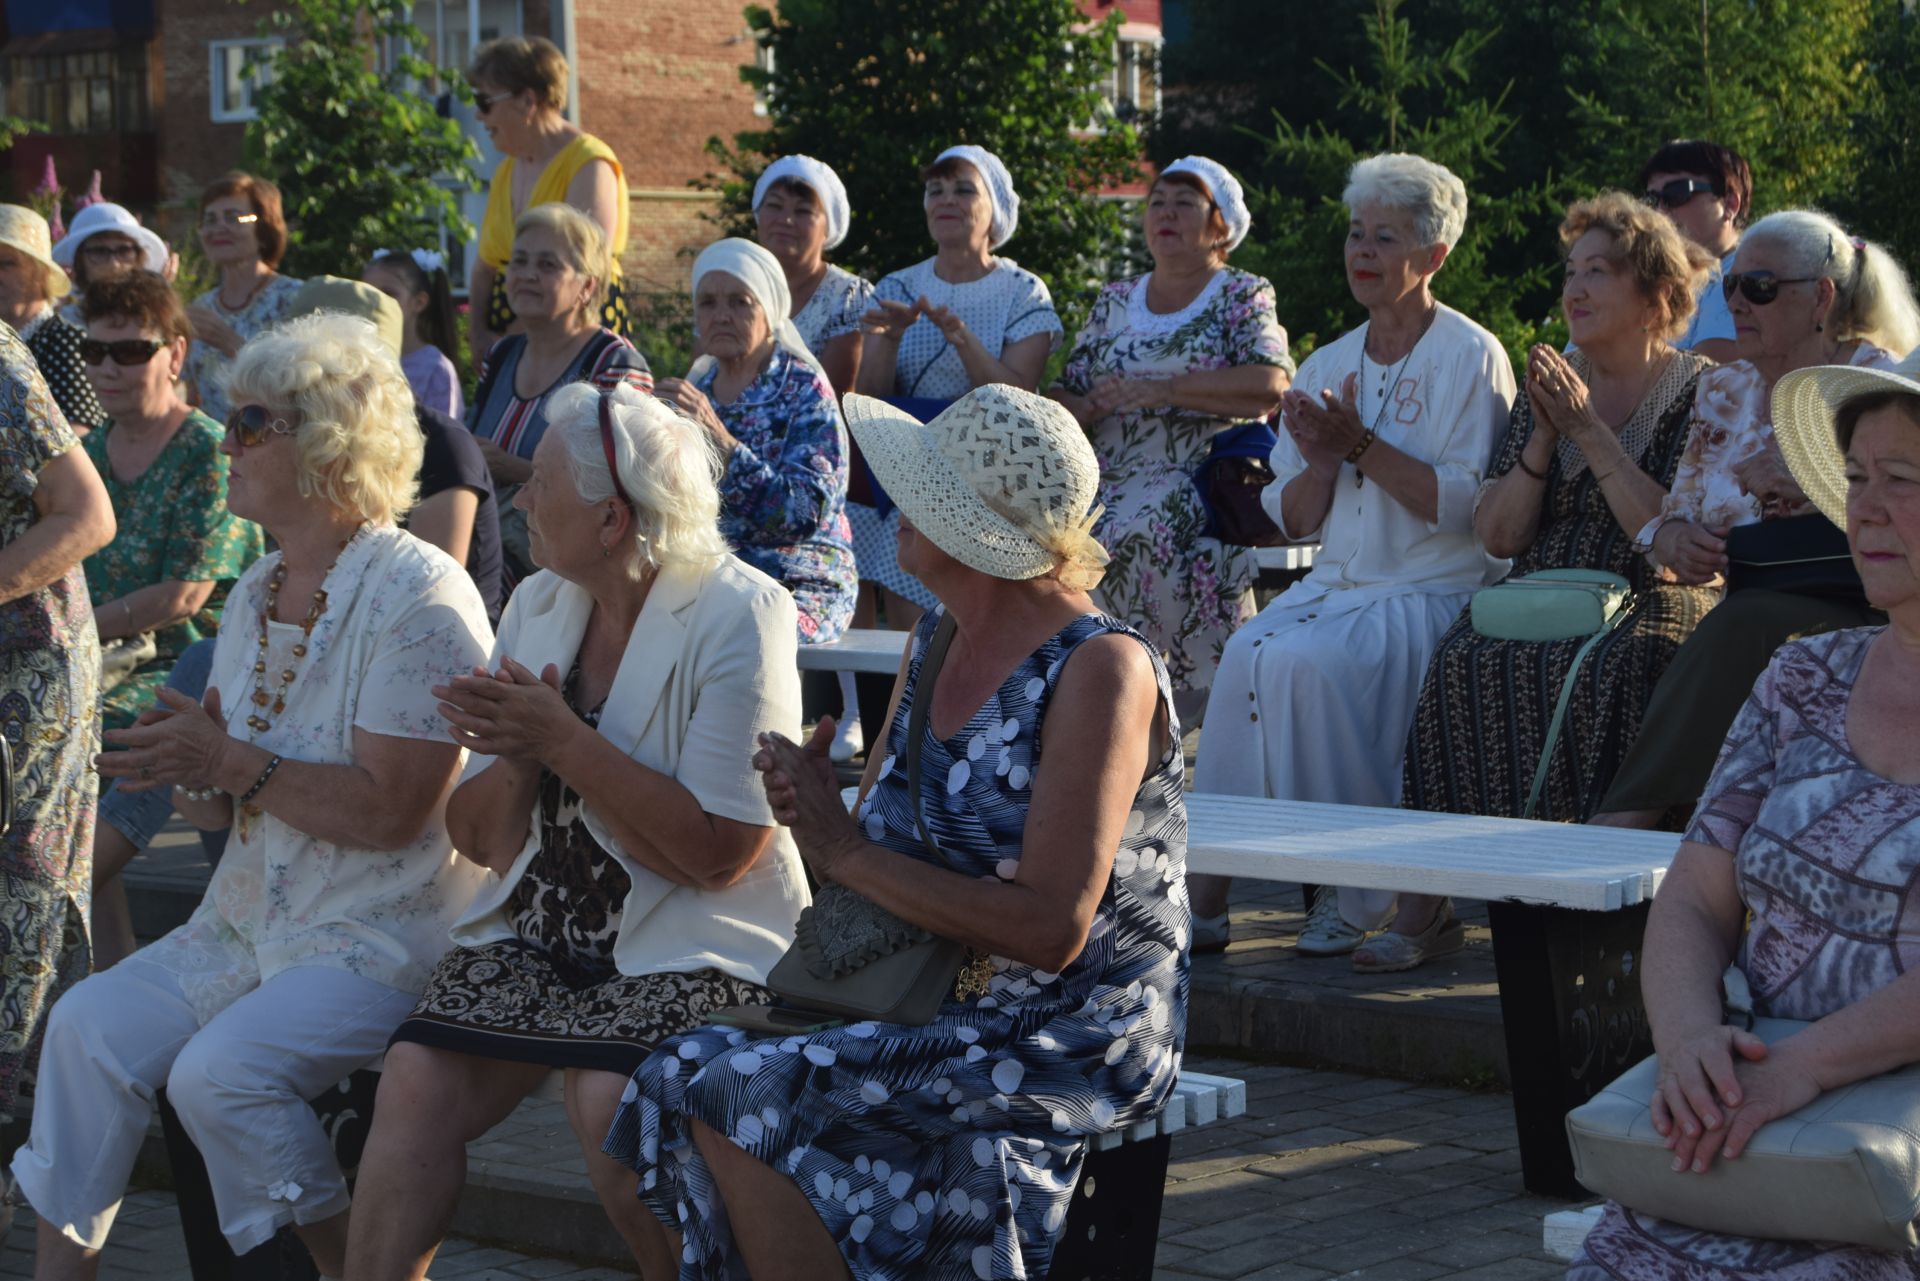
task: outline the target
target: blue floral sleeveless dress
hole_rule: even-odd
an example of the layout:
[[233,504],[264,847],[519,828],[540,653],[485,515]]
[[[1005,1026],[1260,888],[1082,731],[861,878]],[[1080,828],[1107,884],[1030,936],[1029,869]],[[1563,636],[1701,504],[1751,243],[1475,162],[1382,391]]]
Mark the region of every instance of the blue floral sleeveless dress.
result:
[[[1190,916],[1185,881],[1184,768],[1177,725],[1170,725],[1169,746],[1136,793],[1109,882],[1081,955],[1059,975],[996,957],[990,994],[968,1001],[950,999],[928,1027],[858,1023],[811,1035],[761,1038],[710,1026],[664,1042],[633,1076],[604,1148],[640,1174],[639,1195],[659,1218],[684,1235],[682,1281],[744,1275],[715,1187],[685,1124],[693,1116],[796,1182],[837,1243],[856,1281],[1044,1277],[1092,1135],[1134,1123],[1156,1112],[1174,1085],[1184,1041]],[[959,871],[1010,880],[1017,872],[1046,708],[1066,659],[1088,638],[1118,632],[1147,647],[1171,719],[1171,687],[1157,654],[1134,630],[1103,614],[1077,618],[1020,665],[956,736],[942,743],[927,729],[921,759],[923,810],[929,831]],[[912,817],[902,752],[923,653],[943,610],[935,609],[916,628],[906,689],[890,729],[887,758],[859,816],[870,840],[907,857],[928,859]]]

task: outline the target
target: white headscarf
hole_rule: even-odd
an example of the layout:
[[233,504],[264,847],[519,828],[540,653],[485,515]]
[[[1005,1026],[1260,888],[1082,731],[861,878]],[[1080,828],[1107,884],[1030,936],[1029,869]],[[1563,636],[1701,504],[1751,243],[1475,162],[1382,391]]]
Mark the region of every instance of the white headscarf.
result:
[[[790,319],[791,296],[783,269],[772,253],[753,241],[740,238],[727,238],[711,244],[697,256],[692,273],[692,287],[696,295],[704,275],[715,271],[724,272],[741,281],[765,313],[776,344],[826,379],[825,372]],[[688,377],[693,378],[704,372],[709,357],[702,357]]]
[[801,183],[814,192],[822,206],[827,225],[825,249],[834,249],[846,239],[850,222],[850,206],[844,185],[830,166],[810,156],[790,155],[776,160],[765,169],[757,181],[753,192],[752,209],[756,214],[773,183],[784,179]]
[[1185,157],[1167,166],[1162,172],[1162,176],[1178,173],[1185,173],[1197,178],[1206,186],[1213,201],[1220,211],[1228,231],[1228,240],[1225,247],[1228,251],[1238,247],[1250,230],[1251,218],[1240,182],[1225,167],[1206,157],[1194,155]]
[[996,249],[1014,236],[1018,223],[1019,199],[1010,174],[1003,162],[993,153],[981,147],[969,144],[949,147],[936,157],[935,165],[952,157],[963,160],[978,171],[986,185],[992,208],[989,248]]

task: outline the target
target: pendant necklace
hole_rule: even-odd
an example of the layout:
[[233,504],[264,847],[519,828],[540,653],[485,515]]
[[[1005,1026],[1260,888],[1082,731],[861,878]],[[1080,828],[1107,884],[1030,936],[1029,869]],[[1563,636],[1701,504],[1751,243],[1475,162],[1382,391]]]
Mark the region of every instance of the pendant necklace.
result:
[[[1368,434],[1376,439],[1392,400],[1391,392],[1397,388],[1401,375],[1437,316],[1438,306],[1436,301],[1429,308],[1414,342],[1389,375],[1387,367],[1382,363],[1378,405]],[[1371,326],[1370,320],[1362,340],[1355,382],[1356,388],[1364,393],[1365,377],[1365,365],[1367,361],[1366,338],[1370,336]],[[1355,486],[1359,489],[1364,483],[1364,473],[1356,463],[1355,470]]]

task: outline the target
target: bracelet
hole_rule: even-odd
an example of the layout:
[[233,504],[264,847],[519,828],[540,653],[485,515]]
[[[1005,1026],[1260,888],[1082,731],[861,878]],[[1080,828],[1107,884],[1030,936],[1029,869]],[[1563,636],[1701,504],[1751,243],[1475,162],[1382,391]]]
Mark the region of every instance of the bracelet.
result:
[[1350,464],[1357,464],[1360,459],[1375,441],[1377,433],[1369,427],[1365,432],[1360,440],[1345,457],[1345,461]]
[[203,788],[196,788],[181,784],[174,784],[173,791],[177,794],[183,796],[190,801],[203,802],[211,801],[221,794],[221,790],[216,786],[210,786]]
[[282,762],[282,757],[275,755],[270,758],[264,769],[251,786],[239,799],[240,804],[244,805],[252,801],[268,782]]
[[1516,455],[1516,463],[1521,470],[1531,477],[1545,483],[1549,478],[1548,472],[1536,471],[1525,461],[1524,448]]
[[1602,484],[1621,469],[1622,464],[1616,463],[1615,466],[1604,474],[1592,473],[1596,485]]

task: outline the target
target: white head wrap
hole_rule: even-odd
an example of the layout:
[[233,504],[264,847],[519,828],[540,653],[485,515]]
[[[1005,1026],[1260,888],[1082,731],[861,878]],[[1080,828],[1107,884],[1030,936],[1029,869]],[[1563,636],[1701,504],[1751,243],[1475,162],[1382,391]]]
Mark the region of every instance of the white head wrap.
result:
[[949,147],[936,157],[935,165],[952,157],[963,160],[977,170],[986,185],[992,208],[990,231],[990,248],[996,249],[1012,238],[1018,226],[1019,199],[1010,174],[1003,162],[993,153],[981,147],[969,144]]
[[430,276],[445,265],[445,258],[438,252],[422,248],[417,248],[410,250],[379,249],[374,255],[375,260],[404,254],[412,259],[422,272]]
[[1205,184],[1227,227],[1228,238],[1225,248],[1230,251],[1239,246],[1250,230],[1251,218],[1240,182],[1225,167],[1205,156],[1186,156],[1168,166],[1162,171],[1162,176],[1178,173],[1187,173]]
[[[697,294],[701,280],[712,271],[724,272],[741,281],[765,313],[776,344],[826,378],[825,373],[790,318],[791,296],[783,269],[772,253],[756,243],[742,238],[728,238],[711,244],[697,256],[692,272],[693,290]],[[696,362],[696,371],[705,367]]]
[[757,213],[770,187],[782,179],[801,183],[814,192],[824,211],[827,225],[825,248],[830,250],[841,244],[847,236],[850,222],[850,206],[844,185],[830,166],[810,156],[790,155],[776,160],[762,172],[753,190],[752,209]]

